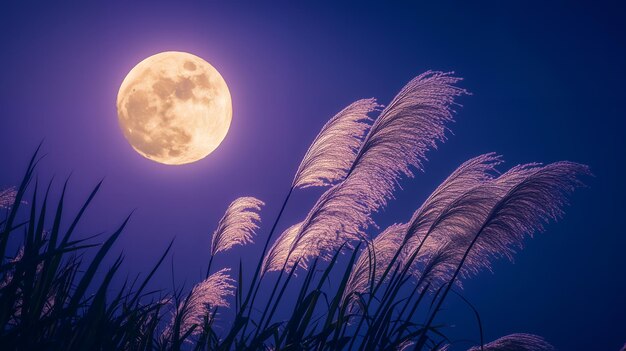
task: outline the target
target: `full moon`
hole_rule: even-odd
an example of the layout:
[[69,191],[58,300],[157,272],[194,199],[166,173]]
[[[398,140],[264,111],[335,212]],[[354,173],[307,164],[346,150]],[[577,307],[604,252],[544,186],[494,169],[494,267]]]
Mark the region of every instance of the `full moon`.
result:
[[141,155],[151,160],[170,165],[178,165],[194,162],[207,156],[219,146],[227,134],[232,119],[232,105],[230,93],[224,79],[214,67],[201,58],[188,53],[171,51],[159,53],[145,59],[139,63],[127,74],[120,87],[117,97],[117,108],[119,124],[130,145]]

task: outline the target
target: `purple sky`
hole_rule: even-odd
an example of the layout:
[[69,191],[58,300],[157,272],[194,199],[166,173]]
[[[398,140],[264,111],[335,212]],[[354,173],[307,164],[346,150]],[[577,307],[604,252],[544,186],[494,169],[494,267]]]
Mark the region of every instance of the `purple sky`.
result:
[[[327,119],[357,98],[377,97],[384,104],[411,78],[428,69],[456,71],[474,96],[464,97],[448,142],[430,154],[425,173],[403,183],[405,190],[376,218],[381,227],[406,220],[417,206],[462,161],[490,150],[503,154],[508,167],[522,162],[569,160],[589,164],[597,177],[573,197],[565,219],[529,243],[513,265],[503,261],[495,265],[495,275],[483,274],[466,285],[466,294],[482,312],[488,340],[512,332],[534,332],[545,336],[562,349],[591,347],[617,349],[624,341],[626,279],[623,271],[624,233],[624,159],[623,112],[619,102],[624,98],[625,58],[623,9],[609,4],[590,8],[572,4],[561,7],[495,4],[488,8],[346,6],[333,8],[326,6],[269,8],[228,5],[156,5],[120,3],[104,6],[68,7],[26,5],[0,8],[0,151],[0,186],[16,185],[31,154],[42,138],[46,155],[37,175],[44,182],[54,175],[59,183],[72,172],[69,207],[74,209],[103,176],[105,184],[82,225],[84,235],[113,230],[132,209],[137,211],[115,248],[125,253],[124,269],[130,276],[148,270],[174,235],[175,280],[189,284],[201,280],[208,260],[209,237],[227,205],[238,196],[254,196],[266,201],[260,237],[265,238],[304,152]],[[228,84],[233,100],[233,120],[227,137],[216,151],[199,162],[183,166],[166,166],[143,158],[129,146],[118,127],[115,105],[117,90],[128,71],[146,56],[169,50],[186,51],[200,56],[217,68]],[[303,218],[320,191],[297,191],[279,226],[281,230]],[[451,302],[450,309],[458,335],[475,337],[471,315],[461,303]],[[247,268],[257,262],[259,246],[250,246],[216,258],[215,266],[236,265],[240,254]],[[154,287],[170,288],[169,266],[157,274]]]

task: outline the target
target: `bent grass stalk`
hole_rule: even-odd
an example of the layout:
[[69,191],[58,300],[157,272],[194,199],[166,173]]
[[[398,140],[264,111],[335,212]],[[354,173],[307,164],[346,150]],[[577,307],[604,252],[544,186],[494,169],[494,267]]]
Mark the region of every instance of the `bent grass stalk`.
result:
[[[250,288],[241,307],[241,313],[237,314],[235,321],[236,324],[241,319],[244,312],[245,311],[250,298],[252,295],[252,300],[250,304],[249,315],[252,313],[252,307],[256,298],[260,284],[260,280],[263,278],[264,274],[259,278],[260,272],[264,257],[274,232],[294,189],[295,187],[291,186],[284,200],[280,210],[273,224],[267,239],[266,240],[255,271],[252,277],[252,280],[250,284]],[[226,339],[224,344],[230,347],[230,345],[236,336],[236,334],[232,335],[232,330]],[[242,335],[245,335],[245,332],[249,323],[246,323],[243,327]],[[258,285],[255,289],[255,284],[257,284],[257,279],[259,280]],[[251,294],[253,290],[255,292]]]

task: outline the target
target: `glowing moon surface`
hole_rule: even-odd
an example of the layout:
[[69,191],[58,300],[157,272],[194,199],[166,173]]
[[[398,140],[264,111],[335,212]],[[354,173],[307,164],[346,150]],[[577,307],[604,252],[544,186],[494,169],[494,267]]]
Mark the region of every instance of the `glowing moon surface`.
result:
[[137,152],[147,158],[164,164],[175,165],[190,163],[204,158],[218,147],[227,134],[232,119],[232,105],[230,93],[225,81],[215,68],[199,57],[185,52],[163,52],[144,59],[129,72],[120,87],[117,98],[117,108],[119,124],[127,140]]

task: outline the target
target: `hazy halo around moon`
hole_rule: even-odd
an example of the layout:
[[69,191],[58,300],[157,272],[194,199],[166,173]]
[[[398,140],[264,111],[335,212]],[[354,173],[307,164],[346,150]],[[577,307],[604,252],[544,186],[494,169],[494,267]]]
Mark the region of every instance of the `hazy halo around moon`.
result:
[[190,163],[205,157],[218,147],[227,134],[232,119],[232,105],[230,93],[225,81],[217,70],[201,58],[188,53],[171,51],[156,54],[145,59],[135,66],[125,78],[120,87],[117,98],[117,108],[119,124],[127,140],[136,151],[147,158],[164,164],[175,165]]

